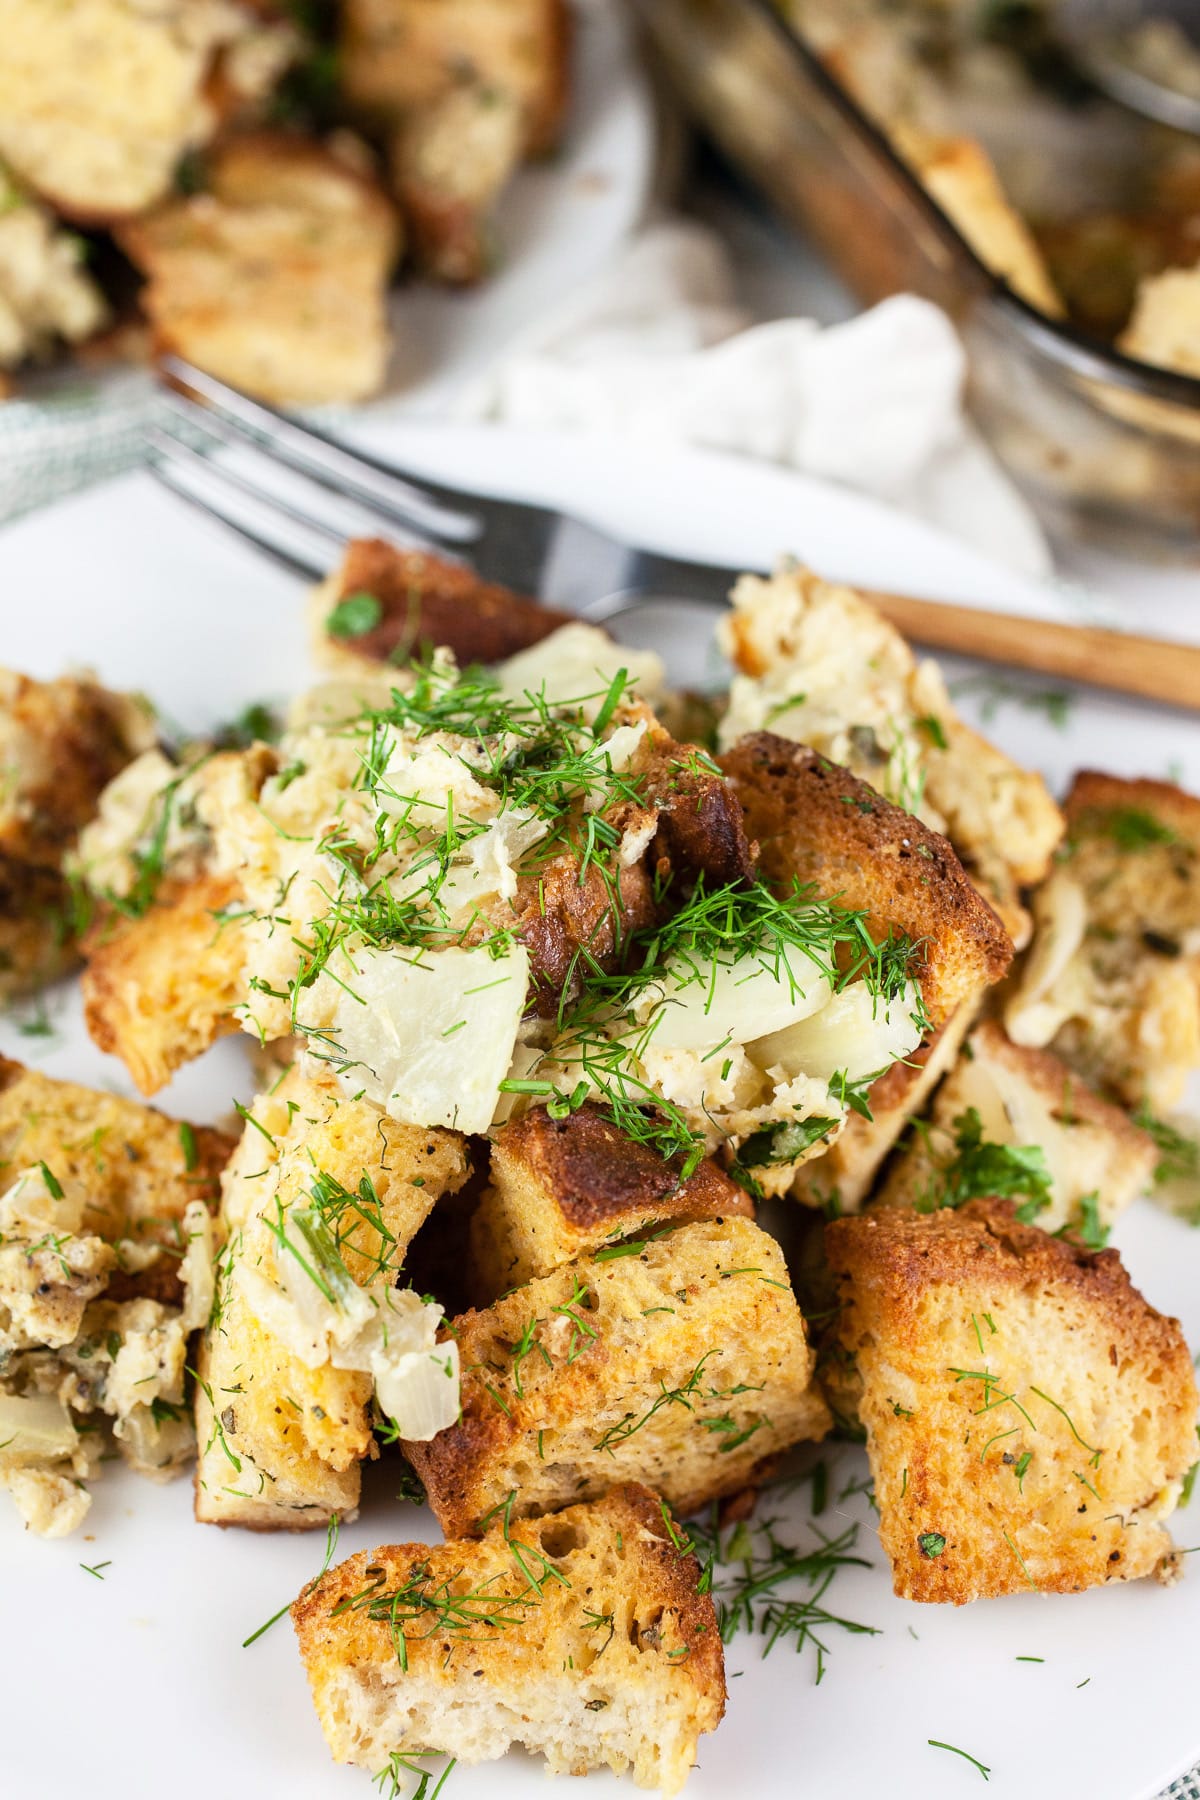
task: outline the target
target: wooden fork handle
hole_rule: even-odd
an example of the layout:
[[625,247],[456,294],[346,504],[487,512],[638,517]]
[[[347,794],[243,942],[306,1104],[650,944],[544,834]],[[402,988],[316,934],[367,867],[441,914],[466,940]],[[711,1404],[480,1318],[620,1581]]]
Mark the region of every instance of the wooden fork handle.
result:
[[1068,625],[868,590],[865,597],[906,636],[929,646],[1120,692],[1193,711],[1200,711],[1200,646],[1156,639],[1083,625]]

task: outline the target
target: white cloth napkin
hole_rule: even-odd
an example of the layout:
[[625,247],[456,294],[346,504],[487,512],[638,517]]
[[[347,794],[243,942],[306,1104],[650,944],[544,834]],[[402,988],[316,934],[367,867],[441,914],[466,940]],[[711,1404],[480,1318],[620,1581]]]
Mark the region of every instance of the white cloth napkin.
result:
[[602,429],[726,450],[780,463],[860,489],[934,523],[1024,574],[1042,576],[1052,567],[1047,546],[1032,513],[964,417],[961,401],[966,365],[962,346],[946,315],[930,303],[914,296],[896,296],[845,323],[822,328],[802,317],[753,324],[736,302],[733,272],[720,241],[704,227],[673,221],[651,226],[628,246],[601,279],[576,292],[523,333],[498,362],[457,396],[459,415],[535,427]]

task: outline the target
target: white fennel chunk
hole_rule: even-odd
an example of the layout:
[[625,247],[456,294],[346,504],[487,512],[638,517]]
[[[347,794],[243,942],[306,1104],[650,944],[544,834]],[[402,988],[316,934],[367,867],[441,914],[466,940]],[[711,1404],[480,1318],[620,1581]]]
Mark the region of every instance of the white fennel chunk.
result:
[[355,969],[338,1001],[332,1028],[339,1054],[347,1059],[338,1076],[348,1094],[365,1094],[400,1122],[457,1129],[468,1134],[486,1132],[500,1099],[500,1085],[508,1073],[526,999],[530,960],[524,946],[516,945],[497,957],[484,948],[454,948],[408,957],[363,947],[353,957]]
[[617,644],[599,628],[580,622],[565,625],[538,643],[501,663],[496,672],[502,694],[518,700],[528,695],[544,699],[550,705],[576,707],[587,718],[598,713],[616,676],[624,670],[629,684],[627,691],[651,702],[664,686],[664,668],[655,652],[634,650]]
[[789,1078],[801,1074],[829,1081],[840,1072],[853,1083],[887,1068],[893,1062],[912,1053],[921,1041],[922,1033],[919,992],[910,981],[890,1003],[872,992],[865,982],[858,981],[833,994],[820,1009],[791,1026],[764,1037],[748,1046],[749,1057],[761,1068],[783,1067]]

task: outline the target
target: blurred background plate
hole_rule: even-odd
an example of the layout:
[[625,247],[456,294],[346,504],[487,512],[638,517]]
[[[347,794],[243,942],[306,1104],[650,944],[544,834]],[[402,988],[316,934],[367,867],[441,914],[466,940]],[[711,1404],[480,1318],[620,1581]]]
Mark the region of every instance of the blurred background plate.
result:
[[[652,98],[622,9],[604,0],[574,0],[577,22],[573,100],[563,146],[551,160],[521,170],[496,212],[499,267],[477,290],[453,290],[410,280],[392,292],[390,311],[396,346],[386,391],[367,411],[442,411],[458,387],[494,359],[533,319],[598,273],[640,223],[656,179],[657,129]],[[22,397],[0,404],[0,521],[141,461],[143,433],[156,405],[152,379],[146,371],[123,368],[93,374],[74,367],[32,378],[22,385]]]

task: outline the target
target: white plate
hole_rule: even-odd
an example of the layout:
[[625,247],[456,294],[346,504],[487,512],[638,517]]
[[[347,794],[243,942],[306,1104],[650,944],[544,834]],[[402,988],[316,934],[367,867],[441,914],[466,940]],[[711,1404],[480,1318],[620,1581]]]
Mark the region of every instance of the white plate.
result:
[[[656,178],[657,126],[650,90],[633,49],[629,19],[608,0],[572,0],[576,21],[573,96],[563,145],[553,158],[520,171],[499,205],[495,222],[500,258],[495,273],[477,289],[459,291],[420,281],[405,282],[390,298],[395,347],[385,393],[370,406],[387,415],[397,410],[437,414],[461,385],[493,361],[527,325],[601,270],[640,222]],[[70,367],[29,381],[20,398],[0,404],[0,519],[136,462],[155,389],[141,370],[114,370],[98,376]]]
[[[1172,1591],[1145,1582],[1069,1598],[1022,1596],[960,1610],[921,1608],[895,1600],[863,1501],[834,1499],[824,1524],[856,1521],[873,1568],[841,1572],[828,1601],[843,1616],[880,1628],[876,1637],[829,1633],[829,1669],[817,1689],[811,1657],[737,1638],[729,1651],[730,1709],[687,1790],[697,1800],[754,1792],[764,1800],[913,1794],[949,1800],[981,1791],[978,1772],[927,1740],[956,1744],[991,1767],[989,1794],[1008,1800],[1087,1794],[1090,1800],[1146,1800],[1200,1756],[1194,1656],[1200,1629],[1200,1569]],[[214,1786],[298,1800],[368,1800],[368,1777],[328,1764],[286,1620],[248,1650],[241,1641],[317,1572],[324,1540],[209,1531],[191,1524],[186,1482],[159,1489],[111,1470],[99,1485],[84,1537],[43,1544],[23,1535],[0,1500],[1,1690],[5,1696],[4,1791],[20,1800],[60,1800],[85,1780],[98,1800],[170,1790],[174,1800],[207,1800]],[[91,663],[110,683],[145,687],[179,722],[198,728],[306,681],[299,588],[178,508],[142,475],[126,476],[0,532],[0,660],[48,676],[69,663]],[[663,551],[758,563],[791,549],[826,571],[883,586],[1058,613],[1068,603],[1019,583],[931,531],[839,490],[725,457],[551,436],[409,425],[371,434],[416,466],[540,499],[573,502],[597,521]],[[1015,700],[1004,700],[987,727],[1004,747],[1040,765],[1058,788],[1081,763],[1161,776],[1173,764],[1200,786],[1200,729],[1177,716],[1081,693],[1064,730]],[[1141,1202],[1115,1234],[1136,1282],[1200,1344],[1200,1236]],[[54,1000],[56,1035],[51,1041],[0,1028],[0,1049],[54,1073],[129,1090],[121,1067],[86,1043],[70,992]],[[213,1119],[249,1090],[241,1045],[227,1040],[164,1094],[166,1111]],[[370,1471],[363,1515],[342,1533],[341,1552],[437,1532],[430,1517],[394,1503],[388,1466]],[[501,1800],[530,1792],[535,1766],[520,1756],[452,1776],[446,1800]],[[860,1451],[839,1450],[833,1494],[865,1468]],[[1176,1521],[1178,1542],[1200,1545],[1200,1499]],[[801,1533],[808,1490],[778,1503]],[[587,1793],[616,1795],[615,1780],[597,1775]],[[80,1567],[106,1562],[101,1581]],[[963,703],[978,718],[986,695]]]

